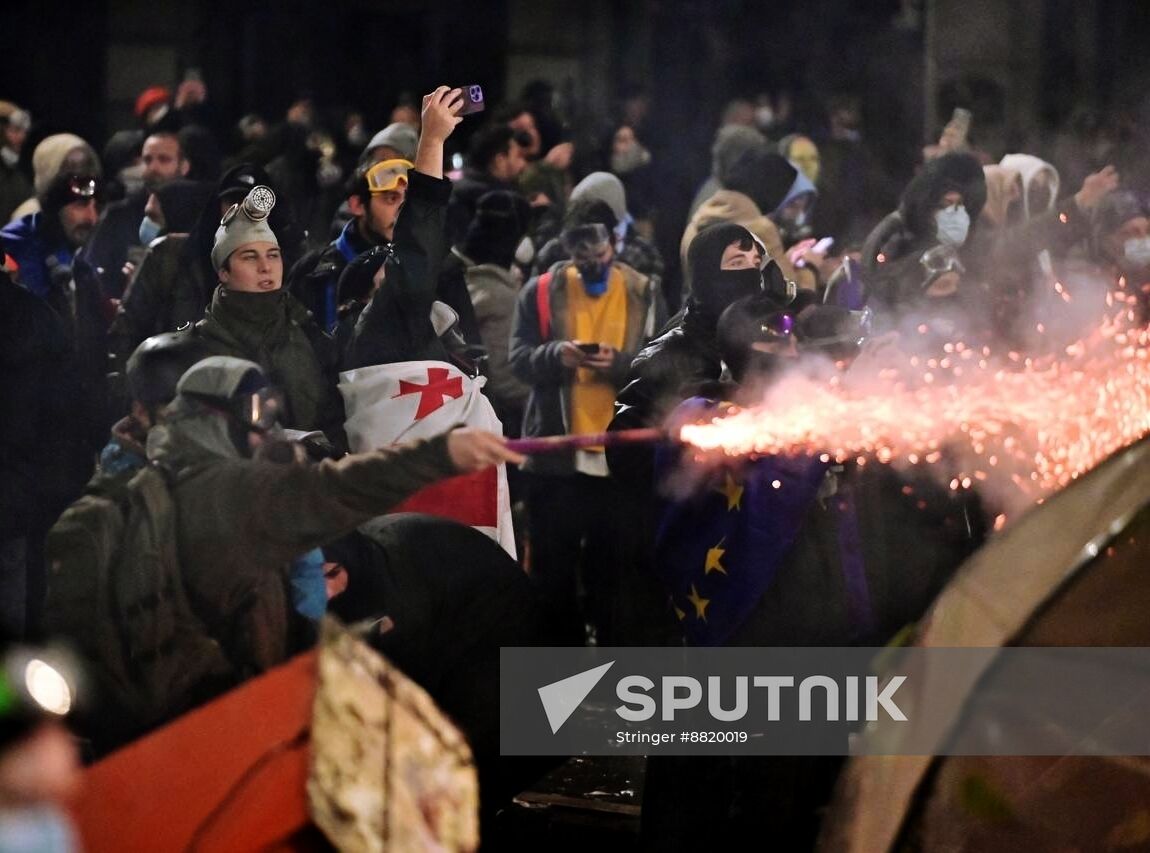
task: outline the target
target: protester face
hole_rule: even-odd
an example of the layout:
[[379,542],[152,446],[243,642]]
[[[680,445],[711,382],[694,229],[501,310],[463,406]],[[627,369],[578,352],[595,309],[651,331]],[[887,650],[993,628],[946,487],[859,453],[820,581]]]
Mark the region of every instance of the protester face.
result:
[[761,269],[764,260],[761,247],[756,240],[740,240],[730,243],[724,250],[720,264],[720,270],[728,270]]
[[514,181],[526,168],[527,162],[523,147],[511,140],[508,145],[507,151],[496,154],[491,165],[492,176],[502,181],[509,182]]
[[965,243],[969,232],[970,218],[964,206],[962,194],[956,191],[951,191],[946,193],[940,201],[934,215],[936,226],[936,238],[940,243],[956,247],[961,246]]
[[144,209],[145,216],[140,225],[139,234],[141,244],[147,246],[160,235],[166,224],[158,196],[154,193],[150,193]]
[[401,185],[397,189],[372,194],[364,216],[364,223],[368,232],[367,236],[375,243],[388,242],[394,240],[394,228],[405,199],[406,191],[406,186]]
[[614,249],[610,241],[594,246],[583,247],[572,253],[572,261],[579,273],[589,293],[595,295],[604,291],[611,264],[614,258]]
[[541,140],[533,115],[525,111],[508,122],[508,126],[514,130],[524,132],[531,138],[532,144],[523,151],[528,160],[540,156]]
[[821,166],[819,153],[817,148],[811,140],[805,137],[798,137],[792,142],[788,155],[789,159],[794,163],[811,182],[817,184]]
[[219,279],[229,290],[241,292],[258,293],[277,291],[282,287],[283,263],[279,246],[266,240],[242,245],[229,256],[227,264],[219,271]]
[[144,143],[142,151],[142,159],[144,166],[144,184],[152,192],[174,178],[185,175],[188,170],[188,163],[182,156],[179,143],[175,137],[167,135],[149,136]]
[[59,216],[61,227],[68,243],[73,249],[77,249],[84,245],[94,229],[99,217],[99,210],[95,198],[77,200],[65,205],[60,209]]
[[24,127],[17,127],[10,124],[4,128],[4,145],[16,153],[20,152],[28,134],[28,129]]
[[1128,220],[1116,231],[1104,238],[1104,251],[1120,267],[1129,271],[1141,271],[1150,268],[1150,218],[1138,216]]

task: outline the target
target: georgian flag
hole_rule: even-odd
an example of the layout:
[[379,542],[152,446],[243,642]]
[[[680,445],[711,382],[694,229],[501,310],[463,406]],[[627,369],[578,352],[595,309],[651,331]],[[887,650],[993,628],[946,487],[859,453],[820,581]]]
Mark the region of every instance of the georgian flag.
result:
[[[481,393],[486,377],[471,379],[450,363],[435,361],[411,361],[372,366],[341,372],[339,387],[344,400],[347,417],[345,427],[352,452],[361,452],[437,435],[461,423],[502,435],[504,429],[489,401]],[[393,509],[392,512],[419,512],[452,519],[472,526],[491,537],[515,559],[516,553],[505,464],[473,474],[457,476],[424,488]]]

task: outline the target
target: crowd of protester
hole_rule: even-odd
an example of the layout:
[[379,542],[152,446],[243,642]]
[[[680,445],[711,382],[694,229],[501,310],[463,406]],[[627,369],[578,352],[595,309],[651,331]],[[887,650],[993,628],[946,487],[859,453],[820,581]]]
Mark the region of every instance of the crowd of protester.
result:
[[[1080,281],[1087,298],[1124,286],[1145,321],[1150,291],[1150,207],[1114,166],[1130,156],[1113,140],[1063,165],[1026,153],[981,151],[965,120],[950,123],[897,197],[868,145],[857,99],[830,99],[825,127],[797,128],[749,102],[732,101],[714,135],[711,172],[680,223],[659,212],[669,170],[634,103],[604,136],[567,124],[544,85],[465,120],[460,91],[441,86],[370,138],[360,119],[334,131],[302,100],[278,124],[251,113],[229,141],[207,130],[208,91],[195,82],[145,90],[136,103],[137,126],[116,131],[100,148],[68,132],[49,136],[22,152],[36,121],[16,105],[0,101],[0,324],[0,384],[0,627],[13,641],[61,631],[85,650],[100,647],[99,618],[130,635],[130,608],[95,606],[75,577],[109,568],[146,542],[126,509],[93,533],[92,498],[122,509],[124,495],[164,494],[171,548],[152,541],[147,566],[173,574],[182,593],[164,604],[185,640],[162,647],[174,669],[142,710],[108,688],[81,726],[92,758],[309,646],[324,612],[393,627],[372,641],[404,664],[459,721],[475,745],[487,791],[515,786],[493,774],[498,646],[535,644],[880,645],[916,619],[986,532],[977,496],[914,482],[882,468],[765,458],[719,472],[684,498],[661,489],[681,465],[676,448],[590,447],[520,457],[507,438],[594,434],[696,418],[736,401],[752,401],[799,355],[814,351],[845,371],[867,339],[925,323],[928,341],[1004,342],[1013,348],[1053,347],[1030,334],[1036,311],[1068,341],[1082,328],[1048,299],[1053,281]],[[688,773],[668,759],[651,762],[644,824],[668,844],[713,843],[714,814],[734,836],[770,811],[783,838],[810,839],[835,762],[694,760]],[[410,395],[419,419],[463,399],[495,415],[414,443],[383,439],[362,424],[376,405]],[[497,520],[471,518],[443,499],[404,504],[444,480],[486,491]],[[452,160],[461,121],[475,122],[461,165]],[[364,391],[401,370],[396,392]],[[397,506],[442,516],[386,514]]]

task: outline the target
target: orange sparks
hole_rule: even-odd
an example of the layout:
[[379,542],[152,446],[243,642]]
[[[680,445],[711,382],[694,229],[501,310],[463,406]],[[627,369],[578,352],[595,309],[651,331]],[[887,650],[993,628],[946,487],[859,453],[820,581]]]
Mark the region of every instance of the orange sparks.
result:
[[[1132,327],[1121,317],[1106,320],[1082,340],[1066,347],[1058,356],[1028,357],[1014,350],[1001,359],[983,346],[978,370],[959,379],[957,371],[938,376],[913,370],[921,359],[903,357],[900,370],[864,370],[864,354],[836,386],[797,375],[783,376],[760,407],[733,409],[707,423],[682,426],[680,438],[704,454],[716,451],[730,456],[817,453],[823,461],[917,465],[921,461],[936,467],[952,490],[990,487],[1011,511],[1034,502],[1068,484],[1116,450],[1150,433],[1150,330]],[[958,353],[969,348],[956,343],[945,351]],[[1002,514],[995,519],[996,530],[1006,523]]]

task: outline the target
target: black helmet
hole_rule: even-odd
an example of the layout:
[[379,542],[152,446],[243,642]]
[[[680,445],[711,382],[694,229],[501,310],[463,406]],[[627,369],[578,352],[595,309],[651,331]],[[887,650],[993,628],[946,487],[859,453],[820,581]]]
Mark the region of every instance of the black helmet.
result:
[[164,405],[172,401],[176,395],[177,384],[185,372],[193,365],[210,354],[199,339],[189,331],[166,332],[147,338],[137,347],[128,361],[126,369],[128,385],[132,398],[147,405]]

